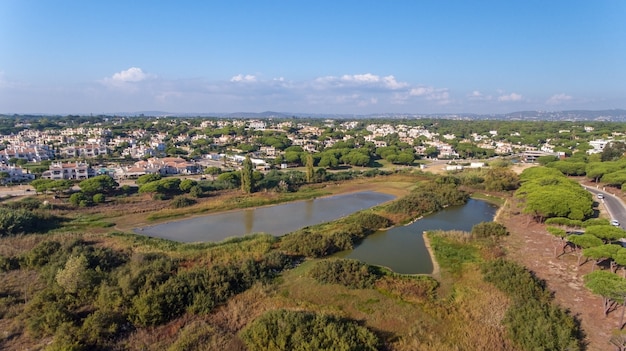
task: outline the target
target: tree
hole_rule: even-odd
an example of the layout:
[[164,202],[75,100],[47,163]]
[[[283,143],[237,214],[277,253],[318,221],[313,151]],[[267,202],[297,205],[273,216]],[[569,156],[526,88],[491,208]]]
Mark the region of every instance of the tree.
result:
[[98,193],[109,193],[113,191],[119,185],[111,176],[107,175],[102,175],[84,180],[79,183],[79,186],[85,194],[92,195]]
[[83,289],[89,286],[90,280],[88,276],[88,261],[85,255],[82,254],[78,256],[73,256],[68,259],[63,269],[59,270],[55,277],[58,284],[67,292],[73,294],[78,293],[80,289]]
[[0,172],[0,183],[5,183],[6,181],[6,180],[10,178],[10,174],[7,172]]
[[398,153],[397,157],[394,163],[406,165],[410,165],[414,162],[415,158],[414,154],[412,152],[408,151],[404,151],[399,153]]
[[613,226],[609,225],[593,225],[586,227],[585,232],[587,234],[593,235],[601,239],[604,243],[608,243],[622,238],[626,238],[626,231],[618,227]]
[[253,170],[253,166],[249,156],[246,156],[243,162],[243,167],[241,173],[241,188],[244,193],[252,193],[254,188]]
[[558,257],[558,250],[559,246],[563,251],[565,247],[563,244],[564,242],[564,239],[567,235],[566,231],[563,229],[551,226],[548,226],[546,229],[549,233],[555,237],[554,244],[554,253],[555,257]]
[[609,142],[604,148],[601,154],[601,161],[614,161],[620,159],[626,152],[626,144],[623,142]]
[[222,171],[220,167],[212,166],[208,167],[207,167],[204,172],[206,174],[211,175],[213,181],[214,179],[215,181],[215,177],[222,173]]
[[309,152],[306,157],[306,179],[307,183],[309,183],[313,182],[314,178],[314,162],[313,157]]
[[324,153],[321,158],[318,165],[321,167],[328,168],[334,168],[338,167],[339,163],[338,159],[333,155],[329,153]]
[[575,246],[578,258],[578,265],[581,266],[581,260],[583,256],[583,250],[589,248],[602,245],[603,244],[602,240],[598,238],[593,235],[587,234],[580,235],[571,235],[567,237],[567,241]]
[[599,264],[602,260],[611,260],[611,271],[615,271],[613,270],[616,269],[616,264],[612,259],[617,253],[621,249],[622,249],[621,245],[608,244],[587,248],[583,250],[583,255],[587,258],[593,258],[596,262],[592,267],[592,271],[595,270],[595,266]]
[[192,179],[186,179],[181,181],[179,187],[182,192],[190,192],[191,188],[197,185],[197,181],[196,181]]
[[162,178],[160,174],[158,173],[153,173],[149,174],[146,174],[139,176],[135,182],[136,184],[140,186],[150,182],[156,181],[161,179]]
[[[615,309],[618,304],[624,305],[624,296],[626,292],[626,279],[620,277],[608,271],[598,270],[584,276],[585,286],[595,294],[600,295],[603,299],[603,312],[605,316],[611,311]],[[623,324],[623,313],[621,322],[620,320],[619,328],[621,329]]]

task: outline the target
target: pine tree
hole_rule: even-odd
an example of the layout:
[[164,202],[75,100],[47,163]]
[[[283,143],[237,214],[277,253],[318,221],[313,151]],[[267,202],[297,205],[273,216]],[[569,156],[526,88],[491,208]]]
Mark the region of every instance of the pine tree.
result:
[[253,166],[249,156],[247,156],[243,162],[243,167],[241,173],[241,188],[244,193],[252,193],[254,188],[253,181]]
[[309,183],[313,182],[314,174],[314,163],[313,158],[311,154],[307,154],[306,159],[306,182]]

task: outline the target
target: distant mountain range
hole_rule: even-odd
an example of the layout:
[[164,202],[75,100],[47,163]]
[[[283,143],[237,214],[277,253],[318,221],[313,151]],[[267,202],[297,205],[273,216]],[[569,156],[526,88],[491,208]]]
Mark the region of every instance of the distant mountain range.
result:
[[613,109],[609,110],[577,110],[555,111],[521,111],[502,114],[478,114],[468,113],[424,114],[382,113],[362,115],[350,114],[332,114],[298,113],[268,111],[262,112],[209,113],[176,113],[160,111],[142,111],[129,113],[127,112],[113,113],[108,115],[127,116],[184,117],[210,117],[233,118],[260,119],[275,118],[279,119],[290,118],[316,118],[339,119],[375,119],[379,118],[398,119],[440,118],[449,119],[474,120],[494,119],[495,120],[518,120],[573,121],[626,121],[626,110],[622,109]]
[[[421,119],[425,118],[442,119],[473,120],[520,120],[531,121],[535,120],[550,121],[601,121],[626,122],[626,109],[612,109],[610,110],[577,110],[555,111],[523,111],[501,114],[448,113],[444,114],[421,114],[399,113],[382,113],[361,115],[353,114],[334,114],[300,113],[266,111],[262,112],[208,113],[179,113],[160,111],[121,112],[102,114],[108,116],[125,116],[129,117],[136,116],[165,117],[210,117],[231,118],[262,119],[277,118],[275,119],[298,118],[347,119]],[[48,114],[23,114],[20,116],[55,116]]]

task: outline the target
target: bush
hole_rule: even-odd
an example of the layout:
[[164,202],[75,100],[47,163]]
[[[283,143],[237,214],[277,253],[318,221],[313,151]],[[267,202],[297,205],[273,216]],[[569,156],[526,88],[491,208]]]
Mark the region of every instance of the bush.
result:
[[202,188],[198,185],[193,185],[189,190],[189,195],[193,197],[198,198],[203,196],[203,192]]
[[[545,224],[554,225],[560,225],[572,227],[579,227],[583,226],[583,222],[579,220],[574,220],[564,217],[554,217],[546,219]],[[586,223],[590,221],[589,220],[584,222]],[[606,224],[608,224],[608,221],[606,221]]]
[[166,194],[158,193],[154,193],[152,197],[153,200],[157,200],[161,201],[166,200],[169,198]]
[[413,217],[417,217],[440,210],[447,206],[460,205],[465,204],[469,197],[468,194],[458,189],[455,182],[447,179],[449,178],[438,178],[438,182],[423,184],[419,186],[408,195],[391,203],[387,208],[389,212],[404,214]]
[[27,197],[23,199],[18,201],[9,202],[4,205],[5,206],[12,209],[16,209],[33,210],[37,209],[41,207],[42,203],[38,198],[34,197]]
[[6,257],[2,255],[0,255],[0,272],[6,272],[12,270],[19,269],[19,260],[15,257]]
[[181,208],[190,206],[196,203],[196,201],[190,198],[183,196],[179,196],[175,198],[174,198],[170,205],[174,208]]
[[153,284],[133,299],[130,316],[134,324],[142,327],[162,324],[181,315],[186,311],[194,313],[208,313],[217,305],[224,302],[230,297],[247,289],[256,281],[266,276],[266,272],[253,261],[249,260],[239,265],[213,265],[208,268],[202,267],[180,272],[175,275],[170,275],[164,282]]
[[240,334],[241,338],[250,350],[308,350],[369,351],[378,350],[380,342],[377,336],[365,327],[359,326],[356,322],[327,315],[322,315],[309,312],[301,312],[282,310],[274,310],[266,313],[247,326]]
[[485,238],[494,236],[496,237],[505,236],[509,234],[506,227],[499,223],[495,222],[482,222],[477,224],[472,227],[471,233],[474,238]]
[[69,198],[69,202],[74,206],[79,207],[85,207],[89,206],[93,203],[93,199],[87,196],[85,193],[81,192],[77,192],[72,194]]
[[146,174],[138,177],[135,183],[140,186],[148,183],[151,182],[157,181],[161,179],[161,175],[157,173],[153,173],[155,174]]
[[321,283],[326,284],[338,284],[353,288],[363,289],[366,288],[372,288],[377,279],[380,277],[380,273],[372,267],[356,260],[335,259],[333,260],[324,260],[316,263],[309,272],[309,276]]
[[55,227],[58,223],[58,219],[48,214],[41,212],[22,209],[16,209],[0,208],[0,237],[14,235],[24,233],[31,233],[43,231]]
[[129,195],[133,193],[137,192],[138,188],[136,187],[132,187],[129,185],[123,185],[120,187],[120,191],[124,194]]
[[297,255],[301,255],[309,257],[320,257],[328,255],[337,251],[337,249],[330,237],[321,234],[316,232],[311,232],[305,229],[303,229],[287,235],[281,238],[281,249],[289,253]]
[[582,350],[582,334],[577,320],[559,306],[553,304],[550,292],[546,290],[545,283],[537,278],[525,268],[513,262],[500,259],[495,261],[487,262],[483,265],[482,269],[484,280],[493,284],[500,290],[506,293],[512,299],[512,306],[507,310],[504,321],[509,337],[523,350]]
[[95,203],[103,203],[105,202],[105,198],[104,194],[100,193],[96,194],[94,194],[92,198],[94,204]]
[[364,229],[371,231],[375,231],[380,229],[387,228],[392,225],[392,221],[383,216],[367,211],[365,212],[359,212],[349,217],[349,220],[360,225]]

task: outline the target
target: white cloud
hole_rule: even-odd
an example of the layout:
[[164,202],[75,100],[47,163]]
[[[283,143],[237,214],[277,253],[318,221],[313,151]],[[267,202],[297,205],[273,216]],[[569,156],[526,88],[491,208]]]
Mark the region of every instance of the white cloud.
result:
[[485,95],[481,92],[477,90],[473,90],[470,94],[467,95],[468,100],[473,101],[487,101],[492,100],[493,97],[490,95]]
[[367,83],[375,83],[380,81],[380,80],[379,76],[368,73],[364,74],[348,75],[342,75],[341,80],[346,82]]
[[141,68],[133,67],[128,69],[114,74],[111,78],[113,81],[122,82],[138,82],[147,79],[148,75],[143,72]]
[[234,76],[229,80],[232,82],[256,82],[257,80],[256,76],[252,75],[247,75],[239,74],[235,76]]
[[572,96],[567,95],[563,93],[559,94],[556,94],[549,98],[546,102],[546,104],[551,105],[558,105],[564,102],[572,100]]
[[434,90],[434,88],[432,87],[426,87],[422,86],[420,87],[412,88],[409,93],[410,96],[425,96],[432,93]]
[[505,102],[521,101],[522,99],[522,95],[516,93],[512,93],[508,95],[502,95],[498,97],[498,101]]
[[367,87],[388,90],[396,90],[405,88],[409,86],[409,84],[404,82],[398,82],[394,76],[392,75],[381,77],[377,75],[369,73],[359,74],[351,75],[347,74],[340,77],[332,76],[326,76],[315,79],[314,81],[318,86],[318,88],[325,88],[328,86],[339,88],[348,87],[352,88],[359,87]]
[[409,91],[409,96],[413,97],[417,97],[424,98],[427,100],[434,101],[441,105],[450,103],[450,96],[449,92],[447,88],[437,88],[430,86],[421,86],[413,88]]
[[155,76],[144,72],[141,68],[135,67],[130,67],[132,68],[115,73],[111,77],[107,77],[99,82],[111,88],[117,89],[128,92],[134,92],[138,91],[137,84],[144,84],[142,83],[156,77]]

